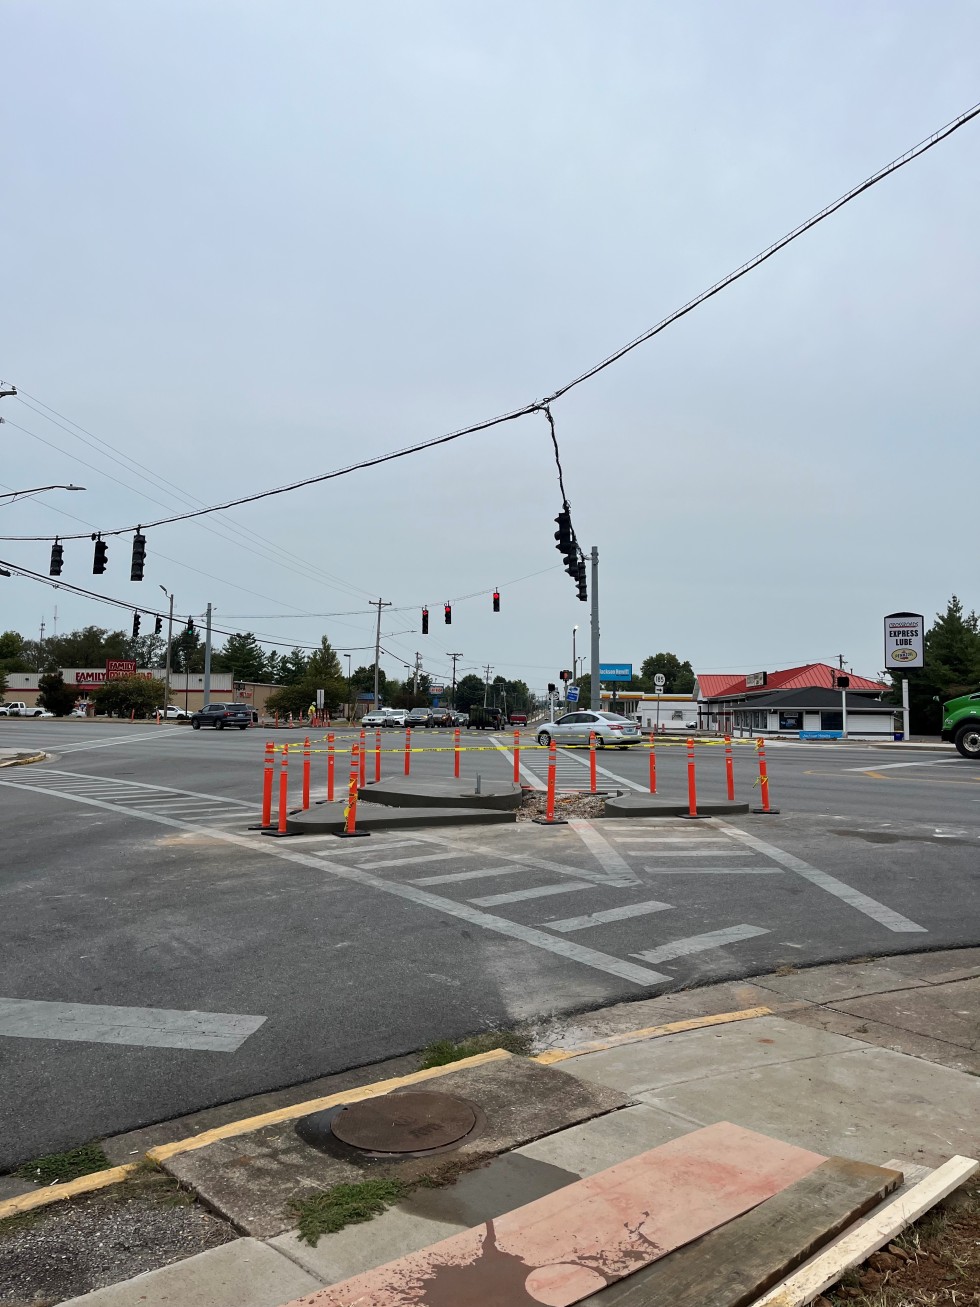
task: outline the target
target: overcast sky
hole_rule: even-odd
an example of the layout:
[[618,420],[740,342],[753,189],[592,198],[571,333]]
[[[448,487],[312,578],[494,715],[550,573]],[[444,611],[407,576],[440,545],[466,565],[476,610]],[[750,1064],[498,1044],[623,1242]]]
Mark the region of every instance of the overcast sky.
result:
[[[13,398],[0,400],[0,481],[10,489],[70,480],[88,489],[0,508],[2,535],[106,530],[266,488],[417,442],[542,397],[643,330],[979,99],[980,8],[974,3],[657,3],[653,0],[339,3],[328,0],[5,1],[2,6],[0,376],[170,483],[161,488]],[[905,608],[931,616],[953,593],[980,608],[977,560],[980,119],[554,407],[579,542],[601,552],[602,661],[639,661],[666,648],[703,671],[751,671],[843,656],[863,675],[882,667],[881,616]],[[561,505],[545,419],[534,416],[405,459],[206,520],[149,531],[145,582],[129,582],[129,539],[111,540],[107,575],[93,578],[90,541],[67,543],[63,579],[153,610],[172,589],[181,616],[215,605],[217,626],[271,635],[282,649],[327,635],[357,663],[371,661],[371,597],[387,599],[383,667],[399,676],[418,649],[436,680],[448,672],[448,651],[539,688],[570,663],[573,625],[587,656],[589,616],[553,547],[554,518]],[[130,627],[130,615],[20,579],[0,580],[0,624],[35,636],[40,625]],[[0,556],[47,573],[49,545],[0,542]],[[421,604],[430,605],[431,635],[418,635]]]

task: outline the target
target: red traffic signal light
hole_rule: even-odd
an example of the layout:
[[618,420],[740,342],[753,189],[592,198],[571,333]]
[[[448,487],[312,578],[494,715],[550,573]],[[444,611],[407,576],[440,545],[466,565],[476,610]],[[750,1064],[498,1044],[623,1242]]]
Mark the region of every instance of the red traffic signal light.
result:
[[561,680],[566,682],[570,680],[572,675],[571,671],[567,670],[562,670],[559,675]]
[[499,591],[495,590],[493,593],[493,612],[500,612],[500,596]]
[[451,604],[447,603],[444,606],[444,620],[446,624],[451,624],[452,618]]
[[421,634],[428,634],[429,624],[429,613],[427,607],[423,607],[421,615]]

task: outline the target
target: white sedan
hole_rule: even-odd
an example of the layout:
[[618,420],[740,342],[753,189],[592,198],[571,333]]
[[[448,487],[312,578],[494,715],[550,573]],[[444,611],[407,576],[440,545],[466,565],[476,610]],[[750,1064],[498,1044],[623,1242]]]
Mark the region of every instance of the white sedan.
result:
[[620,715],[608,712],[577,711],[564,715],[556,721],[546,723],[537,730],[537,742],[542,745],[549,745],[552,739],[559,745],[589,745],[591,733],[595,735],[597,747],[625,747],[642,743],[643,737],[636,722]]

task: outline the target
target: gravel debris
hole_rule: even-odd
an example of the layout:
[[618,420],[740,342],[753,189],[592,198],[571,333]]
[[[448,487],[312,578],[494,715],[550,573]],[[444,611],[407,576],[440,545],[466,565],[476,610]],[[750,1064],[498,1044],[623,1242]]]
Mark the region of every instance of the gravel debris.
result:
[[238,1238],[232,1227],[165,1181],[160,1191],[123,1199],[106,1193],[73,1200],[0,1223],[0,1303],[5,1307],[49,1307],[68,1299],[183,1259]]
[[[605,804],[605,795],[578,794],[556,795],[555,816],[566,820],[570,818],[582,818],[589,819],[602,816]],[[521,808],[517,812],[517,822],[532,820],[536,817],[546,815],[546,793],[532,790],[524,795]]]

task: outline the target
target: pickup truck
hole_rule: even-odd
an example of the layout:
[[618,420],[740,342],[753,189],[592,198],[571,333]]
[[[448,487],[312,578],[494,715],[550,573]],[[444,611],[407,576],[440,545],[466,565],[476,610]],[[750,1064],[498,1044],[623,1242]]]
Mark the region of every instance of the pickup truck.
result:
[[472,728],[498,730],[503,728],[504,720],[502,711],[498,708],[479,705],[472,705],[468,713],[467,730]]
[[24,701],[14,701],[0,704],[0,715],[6,716],[41,717],[45,714],[45,710],[39,706],[28,706]]
[[944,703],[943,708],[943,722],[941,736],[943,740],[953,742],[957,750],[963,757],[980,761],[980,690],[969,694],[960,696]]

